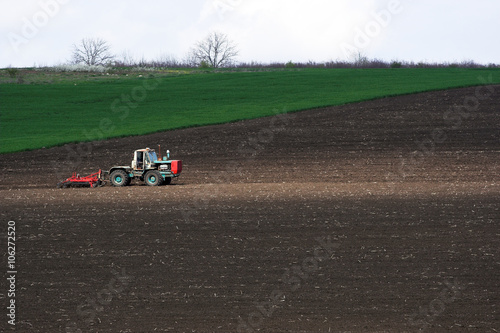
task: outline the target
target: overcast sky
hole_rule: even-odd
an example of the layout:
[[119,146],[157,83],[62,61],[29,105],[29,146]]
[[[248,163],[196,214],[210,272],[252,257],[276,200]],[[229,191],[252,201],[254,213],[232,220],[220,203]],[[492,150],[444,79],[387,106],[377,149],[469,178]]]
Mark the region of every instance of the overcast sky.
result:
[[2,34],[0,45],[0,68],[53,65],[66,62],[70,59],[71,45],[86,37],[101,37],[111,44],[113,53],[120,57],[126,50],[136,58],[156,59],[166,54],[182,59],[195,42],[203,38],[211,31],[225,32],[237,45],[240,51],[239,61],[312,61],[346,60],[350,53],[359,51],[371,58],[438,62],[472,60],[482,63],[500,63],[500,1],[496,0],[285,0],[190,0],[184,1],[162,0],[99,0],[0,0],[0,30]]

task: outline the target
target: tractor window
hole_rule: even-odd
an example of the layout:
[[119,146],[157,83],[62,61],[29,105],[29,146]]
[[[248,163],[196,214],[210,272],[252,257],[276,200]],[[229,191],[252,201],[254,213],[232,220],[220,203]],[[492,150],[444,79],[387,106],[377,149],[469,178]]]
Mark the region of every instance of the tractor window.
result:
[[148,156],[151,163],[152,162],[157,161],[157,156],[155,152],[149,152]]
[[143,160],[143,152],[139,151],[137,152],[136,153],[136,158],[138,165],[139,163],[142,164]]

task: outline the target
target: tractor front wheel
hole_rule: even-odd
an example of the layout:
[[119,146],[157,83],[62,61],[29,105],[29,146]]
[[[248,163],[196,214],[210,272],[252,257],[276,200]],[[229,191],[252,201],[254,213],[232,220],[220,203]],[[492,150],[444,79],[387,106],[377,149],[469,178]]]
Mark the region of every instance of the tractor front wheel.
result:
[[126,186],[126,185],[130,184],[130,178],[128,174],[125,171],[121,170],[116,170],[111,173],[110,178],[112,185],[118,187]]
[[151,170],[146,173],[144,179],[145,183],[149,186],[160,186],[163,182],[163,178],[159,171],[155,170]]

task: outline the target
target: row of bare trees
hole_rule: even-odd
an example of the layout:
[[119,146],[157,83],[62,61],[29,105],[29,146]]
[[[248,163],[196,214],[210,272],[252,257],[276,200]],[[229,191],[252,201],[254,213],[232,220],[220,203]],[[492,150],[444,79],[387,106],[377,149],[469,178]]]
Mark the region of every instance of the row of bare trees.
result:
[[[206,38],[196,43],[188,55],[187,60],[192,66],[210,67],[215,68],[226,67],[234,63],[235,58],[238,56],[239,52],[234,42],[229,39],[227,35],[219,32],[211,32]],[[111,47],[109,43],[100,38],[84,38],[77,44],[73,45],[71,62],[77,64],[82,63],[88,65],[106,65],[116,60],[116,56],[111,53]],[[132,57],[129,52],[125,52],[123,62],[133,62]]]
[[364,54],[360,52],[351,54],[351,60],[345,61],[340,60],[318,63],[311,61],[304,63],[273,63],[267,64],[253,63],[235,63],[235,59],[239,53],[237,47],[226,35],[219,32],[212,32],[204,39],[196,43],[184,60],[179,60],[171,56],[164,55],[155,60],[135,59],[129,51],[125,51],[120,58],[111,53],[110,44],[101,38],[90,38],[82,39],[79,44],[73,45],[72,64],[103,65],[113,64],[119,67],[193,67],[211,68],[232,67],[271,68],[440,68],[445,67],[478,68],[486,67],[499,68],[498,64],[481,65],[471,61],[464,61],[460,63],[432,63],[396,61],[389,62],[378,59],[370,59]]

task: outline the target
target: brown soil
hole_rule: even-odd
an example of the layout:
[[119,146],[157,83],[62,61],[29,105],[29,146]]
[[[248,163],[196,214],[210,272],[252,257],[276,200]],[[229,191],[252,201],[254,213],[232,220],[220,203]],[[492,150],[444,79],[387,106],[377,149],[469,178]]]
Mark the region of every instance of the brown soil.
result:
[[[17,332],[291,332],[416,332],[422,328],[430,332],[451,331],[495,332],[500,330],[500,232],[500,162],[500,86],[495,86],[493,95],[486,89],[469,88],[418,94],[229,124],[47,149],[0,156],[2,221],[16,220],[17,280]],[[129,165],[133,150],[159,144],[184,162],[183,174],[173,185],[151,188],[137,182],[126,188],[56,189],[55,184],[75,171],[85,174],[117,164]],[[7,285],[2,281],[2,306],[5,312]],[[478,101],[477,109],[466,111],[464,102]],[[5,314],[0,327],[9,327]]]

